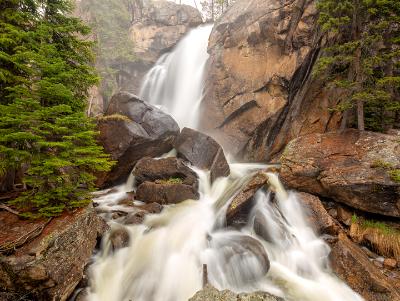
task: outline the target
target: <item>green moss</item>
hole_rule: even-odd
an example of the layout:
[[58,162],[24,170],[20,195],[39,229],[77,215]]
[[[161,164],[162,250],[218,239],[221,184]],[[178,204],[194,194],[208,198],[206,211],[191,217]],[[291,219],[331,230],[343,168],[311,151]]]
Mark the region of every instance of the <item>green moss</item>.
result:
[[183,182],[184,181],[180,178],[176,177],[171,177],[173,178],[165,179],[161,179],[156,181],[156,183],[161,184],[174,185],[178,184],[182,184]]
[[376,162],[375,160],[371,166],[371,168],[377,168],[392,169],[393,167],[393,165],[391,163],[383,161],[384,160],[376,160]]
[[394,228],[383,222],[373,220],[369,220],[360,218],[355,214],[353,214],[352,219],[353,220],[351,220],[353,224],[358,223],[362,228],[367,229],[375,229],[380,231],[381,233],[386,234],[391,234],[400,235],[400,231]]
[[394,169],[389,172],[389,173],[391,180],[395,182],[400,183],[400,169]]
[[399,183],[400,183],[400,169],[394,167],[392,163],[386,162],[382,160],[377,160],[372,163],[371,168],[381,168],[387,170],[390,177],[392,181]]

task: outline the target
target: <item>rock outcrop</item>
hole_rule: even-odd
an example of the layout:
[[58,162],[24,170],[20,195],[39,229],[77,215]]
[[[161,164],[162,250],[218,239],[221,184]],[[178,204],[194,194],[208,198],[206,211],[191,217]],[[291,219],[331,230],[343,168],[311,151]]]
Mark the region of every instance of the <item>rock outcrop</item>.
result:
[[[66,213],[48,222],[44,221],[32,221],[20,220],[17,216],[4,212],[0,212],[0,223],[5,226],[0,229],[0,244],[4,253],[0,257],[0,290],[4,295],[27,296],[33,300],[58,300],[63,301],[67,299],[81,279],[85,265],[89,262],[97,242],[98,237],[103,234],[107,227],[104,221],[90,208],[84,208],[71,213]],[[17,244],[22,240],[26,242],[16,249],[11,248],[7,251],[2,247],[6,246],[11,247]],[[24,299],[9,299],[13,300],[26,300]],[[34,237],[34,233],[39,236]]]
[[219,291],[213,287],[208,285],[202,290],[196,293],[189,301],[212,301],[210,300],[219,301],[247,301],[251,300],[256,301],[283,301],[283,299],[264,292],[247,293],[241,294],[237,294],[227,290],[223,291]]
[[188,128],[184,128],[176,140],[174,144],[178,157],[183,159],[189,162],[193,165],[201,169],[205,169],[210,170],[210,178],[212,182],[219,177],[229,176],[230,172],[230,169],[221,146],[212,138],[200,132]]
[[142,158],[137,164],[133,172],[135,176],[137,187],[136,198],[147,203],[173,204],[190,199],[199,199],[198,186],[199,185],[196,173],[186,166],[181,159],[173,158],[160,159],[158,160],[150,158]]
[[173,118],[154,107],[147,104],[132,94],[125,92],[120,92],[112,97],[111,101],[104,117],[98,118],[98,129],[100,132],[99,141],[106,151],[117,163],[110,173],[99,176],[98,186],[110,185],[126,178],[129,174],[138,160],[146,156],[155,157],[159,156],[171,150],[175,139],[179,132],[179,128]]
[[190,29],[199,25],[203,22],[200,12],[196,9],[188,5],[180,5],[170,1],[158,1],[152,0],[150,1],[143,1],[143,7],[137,8],[137,12],[134,17],[134,21],[130,29],[130,37],[133,42],[135,55],[137,59],[125,65],[123,75],[121,78],[121,89],[128,90],[133,93],[138,94],[142,80],[147,72],[160,57],[162,55],[171,50],[178,42]]
[[387,279],[377,267],[370,261],[368,257],[360,248],[360,247],[348,239],[344,233],[340,233],[337,242],[332,245],[331,261],[332,267],[336,274],[352,288],[368,301],[400,301],[400,293]]
[[372,213],[396,217],[400,217],[400,183],[394,180],[391,175],[392,171],[400,167],[400,145],[397,137],[378,133],[366,132],[360,132],[356,130],[349,130],[343,133],[310,134],[294,140],[288,144],[281,158],[282,167],[281,174],[282,179],[289,187],[310,193],[330,198],[357,209]]
[[336,129],[341,116],[337,113],[332,113],[328,108],[335,107],[338,97],[328,97],[338,95],[341,91],[328,88],[311,76],[311,70],[319,54],[320,35],[317,30],[317,13],[314,0],[274,0],[268,1],[256,0],[237,1],[215,25],[210,38],[209,49],[210,56],[206,81],[205,98],[202,104],[201,125],[227,149],[231,154],[255,161],[264,161],[270,159],[282,150],[286,143],[294,138],[305,134]]

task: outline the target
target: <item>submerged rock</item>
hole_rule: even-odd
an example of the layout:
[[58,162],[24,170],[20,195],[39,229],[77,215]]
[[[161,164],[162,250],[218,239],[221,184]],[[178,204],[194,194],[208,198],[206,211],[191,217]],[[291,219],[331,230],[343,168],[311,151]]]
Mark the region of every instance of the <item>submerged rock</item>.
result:
[[400,217],[400,183],[395,181],[391,176],[391,171],[396,170],[400,167],[400,145],[397,137],[374,132],[362,132],[355,130],[348,130],[343,133],[312,134],[293,140],[287,147],[281,159],[282,166],[281,173],[282,180],[292,188],[330,198],[354,208],[373,213],[396,217]]
[[150,158],[142,158],[137,164],[133,173],[135,176],[137,185],[136,198],[149,204],[150,203],[154,202],[162,204],[168,204],[177,203],[185,200],[192,199],[196,200],[199,199],[198,186],[198,181],[196,173],[186,166],[181,159],[173,158],[160,159],[158,160]]
[[219,291],[213,287],[208,285],[202,290],[196,293],[189,301],[284,301],[284,299],[277,297],[265,292],[245,293],[241,294],[237,294],[227,290],[223,291]]
[[66,300],[73,291],[82,278],[84,269],[91,257],[99,236],[103,234],[107,228],[106,223],[90,208],[84,208],[71,213],[66,213],[59,217],[52,219],[47,225],[45,221],[33,221],[20,220],[16,217],[4,212],[0,212],[0,221],[7,225],[6,229],[0,229],[0,245],[7,243],[12,244],[15,238],[28,237],[29,233],[38,233],[39,235],[31,240],[27,239],[25,244],[10,253],[0,256],[0,291],[6,292],[10,294],[31,296],[32,300]]
[[107,111],[107,115],[98,119],[98,130],[100,131],[99,142],[117,163],[110,173],[99,175],[98,186],[108,186],[122,180],[125,180],[138,160],[146,156],[155,157],[159,156],[171,150],[174,141],[179,132],[179,127],[173,118],[154,107],[147,104],[132,94],[125,92],[121,92],[113,96]]
[[230,172],[230,169],[221,146],[212,138],[200,132],[185,127],[175,141],[174,146],[178,153],[178,157],[182,158],[198,168],[210,170],[211,183],[212,182],[219,177],[229,176]]
[[245,217],[244,220],[247,220],[247,216],[248,212],[251,208],[252,202],[257,191],[267,184],[269,178],[263,173],[259,171],[243,188],[243,189],[238,192],[232,199],[227,209],[226,216],[227,224],[229,225],[234,224],[235,220],[240,219],[240,215],[244,213]]

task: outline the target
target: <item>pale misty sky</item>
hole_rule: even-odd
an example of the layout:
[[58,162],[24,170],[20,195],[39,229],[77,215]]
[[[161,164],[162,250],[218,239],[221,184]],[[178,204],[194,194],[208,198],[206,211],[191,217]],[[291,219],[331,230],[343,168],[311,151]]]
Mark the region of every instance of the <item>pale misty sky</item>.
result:
[[[194,0],[182,0],[182,4],[187,4],[192,6],[196,6],[194,4]],[[199,9],[201,9],[201,8],[200,4],[201,0],[195,0],[197,4]],[[179,0],[168,0],[176,3],[179,3]]]

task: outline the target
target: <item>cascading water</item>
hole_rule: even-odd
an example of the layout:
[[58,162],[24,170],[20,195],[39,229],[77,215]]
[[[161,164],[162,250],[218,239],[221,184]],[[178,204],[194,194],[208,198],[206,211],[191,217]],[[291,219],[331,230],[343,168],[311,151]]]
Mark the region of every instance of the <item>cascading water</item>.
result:
[[[301,204],[294,193],[285,191],[275,173],[264,173],[269,180],[270,191],[259,191],[256,196],[256,202],[249,215],[247,224],[240,229],[225,227],[225,214],[230,200],[248,181],[256,170],[266,170],[268,166],[257,164],[230,164],[231,173],[229,177],[218,179],[210,186],[209,173],[193,168],[199,176],[200,201],[189,200],[176,205],[167,206],[161,213],[147,216],[142,224],[127,226],[109,218],[113,210],[128,211],[135,210],[118,204],[133,187],[135,182],[132,177],[123,185],[107,193],[100,193],[96,201],[99,205],[98,209],[108,219],[112,232],[122,228],[128,231],[131,240],[128,247],[112,251],[110,240],[106,237],[91,269],[91,284],[90,301],[186,301],[203,287],[203,266],[207,266],[208,282],[219,289],[229,289],[236,292],[267,291],[290,301],[357,301],[364,300],[331,273],[328,262],[329,247],[313,231],[305,221]],[[191,113],[201,98],[203,86],[203,73],[207,55],[206,48],[211,26],[194,29],[182,40],[173,52],[164,56],[148,74],[144,83],[142,95],[153,103],[163,106],[184,126],[194,125]],[[262,227],[262,238],[255,233],[255,227]]]
[[205,25],[192,30],[181,40],[173,52],[163,55],[145,77],[140,94],[141,98],[154,105],[159,106],[172,115],[181,127],[186,127],[197,128],[197,116],[198,108],[202,99],[204,70],[208,57],[207,48],[208,40],[212,27],[211,25]]

